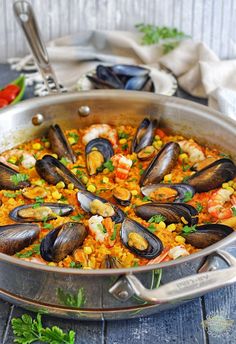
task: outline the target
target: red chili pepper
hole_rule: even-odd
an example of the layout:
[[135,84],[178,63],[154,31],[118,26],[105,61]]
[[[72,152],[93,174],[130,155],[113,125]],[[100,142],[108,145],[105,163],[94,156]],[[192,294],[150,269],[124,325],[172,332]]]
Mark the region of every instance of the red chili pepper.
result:
[[12,84],[7,85],[4,89],[4,90],[8,90],[10,93],[10,91],[17,96],[20,91],[20,87],[16,85]]
[[2,108],[8,105],[8,104],[7,100],[6,100],[2,98],[0,98],[0,108]]
[[17,95],[20,91],[20,88],[18,86],[11,84],[10,84],[5,87],[5,88],[0,91],[0,98],[6,99],[5,100],[9,103],[10,103],[15,99]]

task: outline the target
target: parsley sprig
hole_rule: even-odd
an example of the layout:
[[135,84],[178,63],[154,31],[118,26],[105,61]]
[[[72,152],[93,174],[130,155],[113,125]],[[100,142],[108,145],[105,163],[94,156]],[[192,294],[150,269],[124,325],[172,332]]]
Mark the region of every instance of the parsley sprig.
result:
[[17,185],[22,182],[27,181],[28,181],[29,177],[27,174],[15,173],[17,174],[12,175],[10,178],[10,180],[15,184],[13,185]]
[[196,225],[192,226],[187,226],[187,225],[183,227],[182,230],[182,234],[183,234],[187,235],[191,233],[196,232]]
[[75,344],[75,332],[71,330],[67,333],[63,332],[63,330],[56,326],[44,328],[42,324],[41,315],[38,313],[36,319],[32,319],[31,315],[25,314],[18,318],[13,318],[11,322],[12,326],[13,332],[15,336],[14,342],[21,344],[30,344],[36,342],[46,343],[51,344]]
[[184,195],[183,202],[187,202],[191,200],[193,197],[193,195],[191,191],[186,191]]
[[157,224],[161,222],[161,221],[165,221],[166,219],[166,217],[160,214],[156,215],[155,215],[151,217],[148,221],[150,223],[155,223]]

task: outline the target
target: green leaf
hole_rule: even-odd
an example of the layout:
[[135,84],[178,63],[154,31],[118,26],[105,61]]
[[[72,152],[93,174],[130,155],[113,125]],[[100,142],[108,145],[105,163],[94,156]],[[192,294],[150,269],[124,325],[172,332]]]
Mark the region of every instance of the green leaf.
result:
[[150,197],[146,196],[145,195],[142,199],[143,202],[151,201]]
[[113,232],[111,236],[110,235],[110,240],[112,240],[112,241],[116,239],[117,231],[117,226],[118,228],[117,224],[115,224]]
[[193,196],[192,192],[190,191],[186,191],[184,194],[183,202],[187,202],[191,200]]
[[154,233],[157,229],[154,223],[151,223],[147,228],[150,232]]
[[196,208],[199,213],[203,210],[203,207],[201,203],[199,202],[196,203]]
[[128,148],[128,144],[126,143],[122,145],[122,150],[127,150]]
[[27,181],[29,178],[30,177],[26,174],[24,174],[19,173],[12,175],[10,178],[10,180],[15,184],[13,185],[17,185],[21,182]]
[[45,229],[53,229],[53,225],[49,223],[44,222],[43,227]]
[[160,214],[159,215],[155,215],[151,217],[148,221],[150,223],[155,223],[157,224],[161,222],[161,221],[165,221],[166,219],[166,217]]
[[196,231],[196,225],[192,226],[187,226],[187,225],[182,228],[182,233],[186,235],[192,233]]
[[31,206],[33,207],[31,208],[37,208],[41,206],[42,204],[43,202],[44,204],[44,199],[41,197],[36,197],[35,201],[37,202]]
[[110,172],[114,171],[114,167],[112,162],[113,161],[109,160],[103,164],[103,167],[108,169]]
[[73,261],[70,263],[70,267],[73,268],[78,268],[78,269],[82,268],[82,264],[81,263],[77,263]]
[[190,177],[191,176],[185,176],[182,180],[183,183],[187,182]]
[[33,245],[31,249],[23,253],[16,253],[16,256],[20,258],[28,258],[35,254],[40,254],[40,244],[36,244],[34,245]]
[[129,136],[129,134],[124,132],[120,132],[122,131],[118,132],[118,135],[119,139],[123,139],[123,138],[127,139]]
[[233,216],[236,216],[236,208],[234,207],[232,207]]
[[74,216],[71,216],[70,218],[75,221],[80,222],[82,218],[83,220],[84,216],[83,214],[78,214]]
[[83,307],[86,301],[86,300],[84,288],[79,288],[76,294],[74,294],[67,292],[60,288],[58,288],[57,291],[57,296],[60,302],[64,305],[77,308]]
[[190,165],[184,165],[183,164],[182,169],[185,173],[187,171],[192,167]]
[[21,194],[21,192],[14,192],[16,193],[12,192],[5,192],[2,194],[6,197],[10,198],[14,198]]
[[62,157],[59,161],[65,166],[67,166],[69,162],[65,157]]

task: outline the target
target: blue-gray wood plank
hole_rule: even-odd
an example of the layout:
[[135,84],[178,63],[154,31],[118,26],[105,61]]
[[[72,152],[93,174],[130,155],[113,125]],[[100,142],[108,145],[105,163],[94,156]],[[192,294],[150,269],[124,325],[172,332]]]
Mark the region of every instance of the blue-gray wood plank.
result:
[[[134,344],[163,344],[167,343],[174,344],[236,344],[236,285],[232,286],[226,287],[190,302],[179,307],[150,317],[119,321],[98,321],[94,322],[66,320],[47,316],[43,316],[43,324],[47,326],[57,325],[66,331],[73,329],[76,333],[76,340],[75,344]],[[13,344],[14,338],[11,327],[11,318],[20,316],[25,313],[31,314],[33,317],[34,314],[0,300],[0,344]],[[0,64],[0,87],[17,77],[17,73],[9,70],[8,65]],[[196,100],[180,90],[178,90],[177,95],[191,100]],[[28,89],[24,98],[32,97],[32,90]]]

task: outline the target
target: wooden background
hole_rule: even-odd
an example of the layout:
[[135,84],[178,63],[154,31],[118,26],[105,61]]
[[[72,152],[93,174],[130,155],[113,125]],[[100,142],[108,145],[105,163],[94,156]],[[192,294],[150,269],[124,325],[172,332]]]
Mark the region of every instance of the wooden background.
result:
[[[233,47],[236,40],[236,0],[28,0],[33,6],[36,12],[41,30],[46,41],[81,30],[93,29],[112,30],[134,30],[134,25],[141,22],[162,25],[174,26],[184,31],[197,40],[202,40],[207,44],[222,58],[233,58],[236,54]],[[12,5],[15,0],[0,0],[0,11],[1,15],[0,26],[0,61],[4,62],[8,57],[19,56],[23,56],[28,51],[25,42],[13,16]]]

